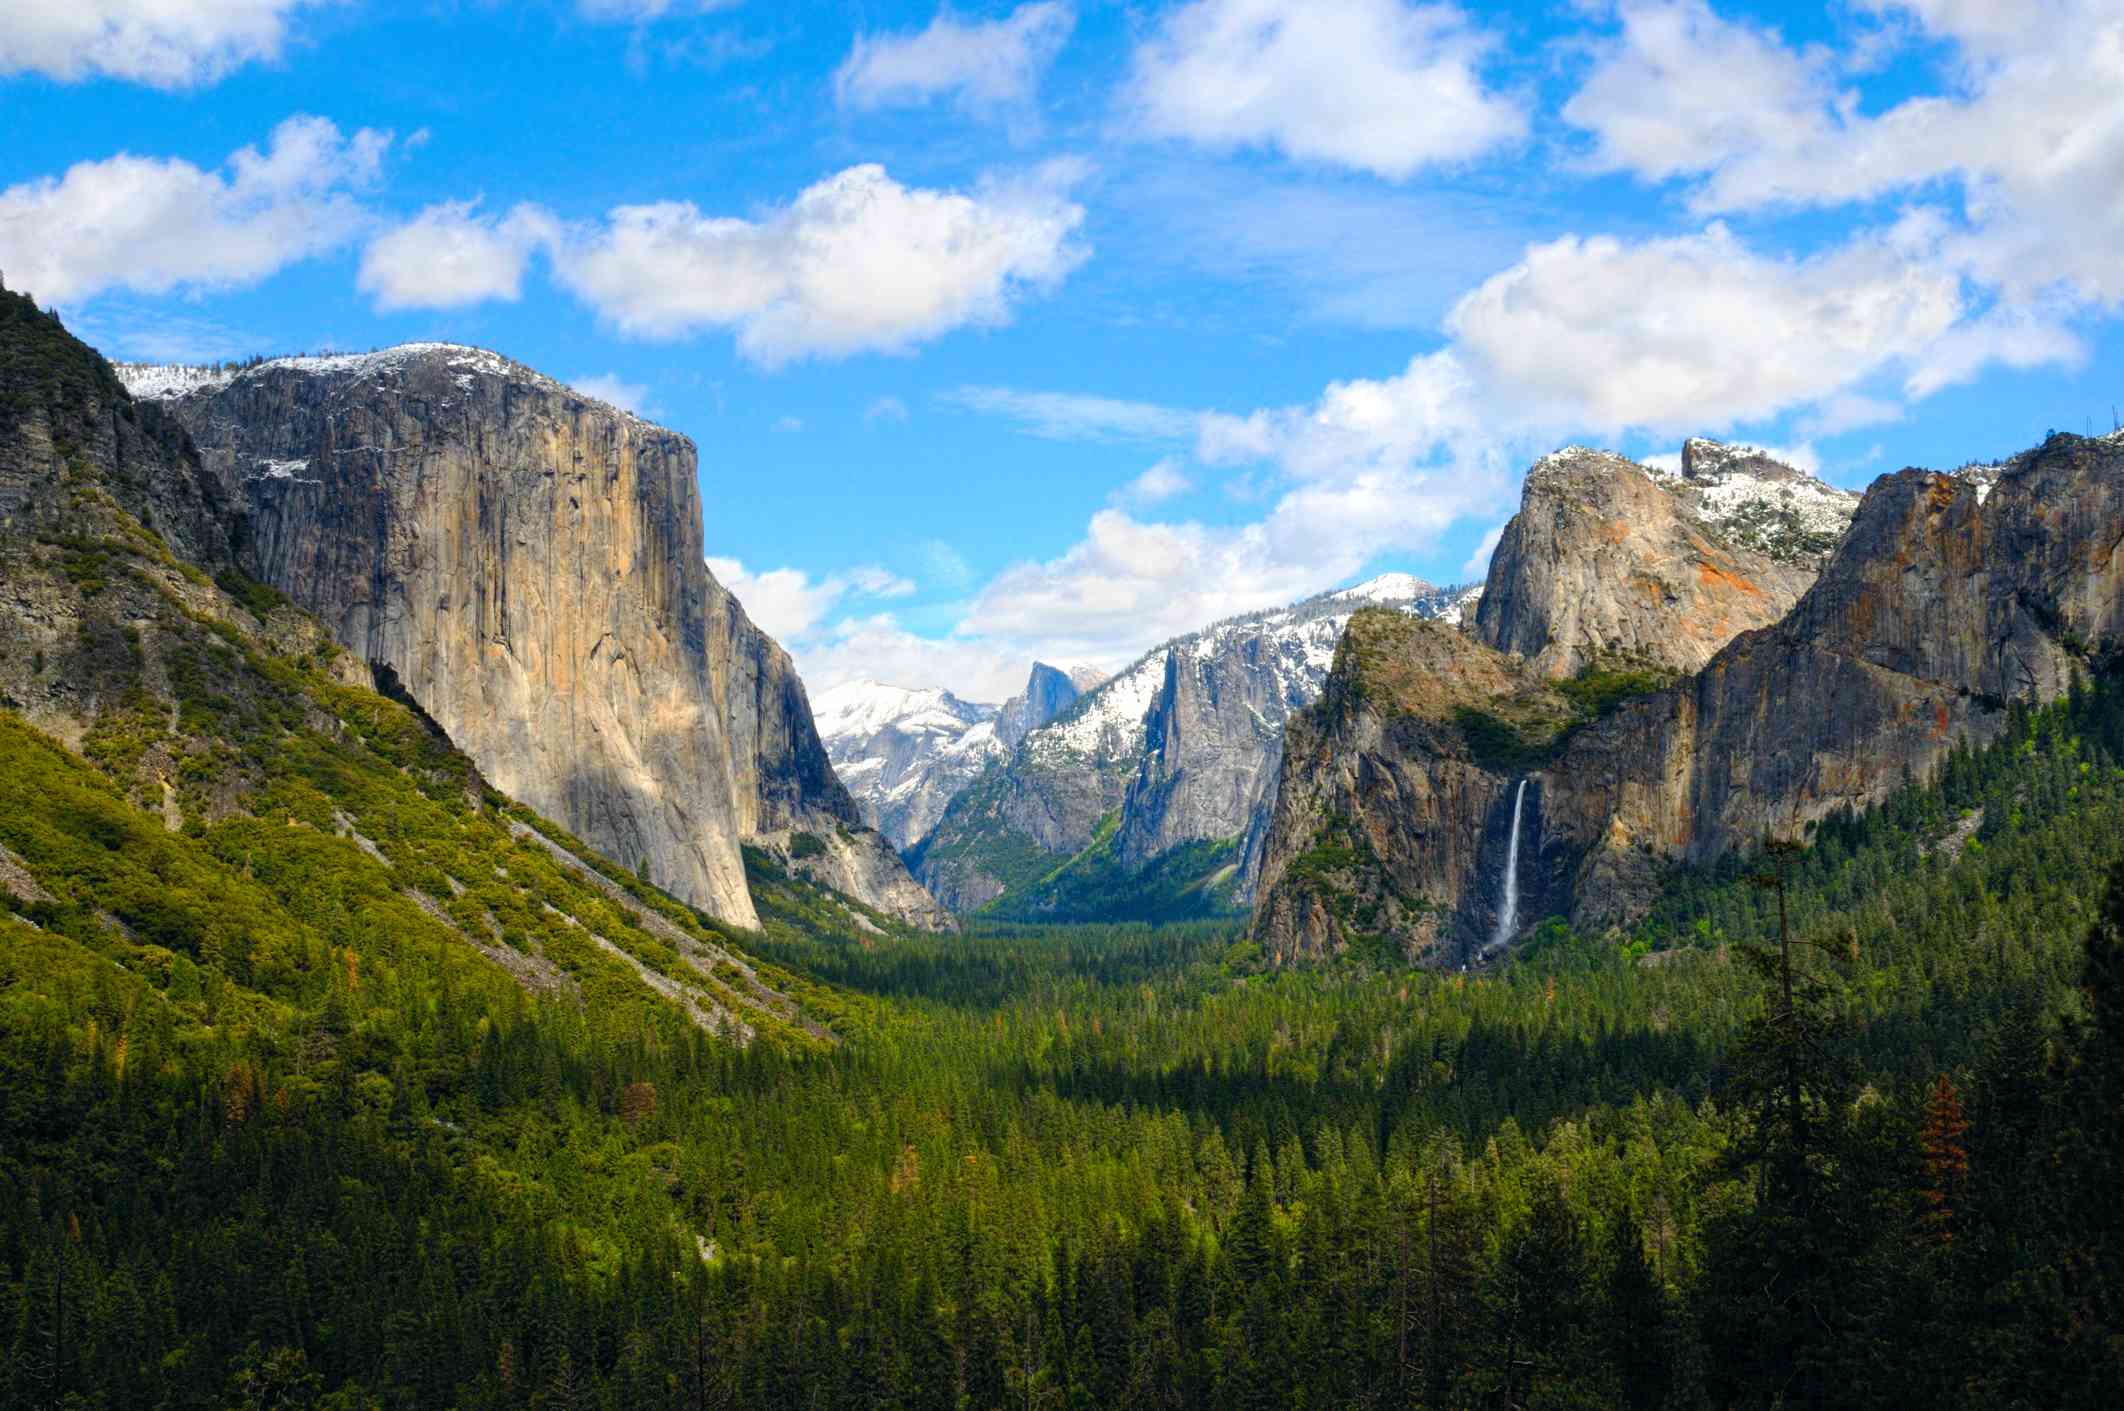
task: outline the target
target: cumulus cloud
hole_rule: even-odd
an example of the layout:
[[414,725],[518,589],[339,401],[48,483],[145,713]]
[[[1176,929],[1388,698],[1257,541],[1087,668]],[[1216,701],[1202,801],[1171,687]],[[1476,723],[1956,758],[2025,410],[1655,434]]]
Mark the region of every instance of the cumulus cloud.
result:
[[888,612],[844,617],[791,649],[804,683],[813,694],[851,680],[876,680],[912,686],[942,685],[968,700],[1000,702],[1022,688],[1032,658],[1021,645],[955,635],[927,635],[913,631]]
[[1186,493],[1194,488],[1193,482],[1176,459],[1165,457],[1125,484],[1116,495],[1117,500],[1138,505],[1156,504]]
[[1819,139],[1828,128],[1836,95],[1835,73],[1827,50],[1804,54],[1787,49],[1774,32],[1720,18],[1701,0],[1626,0],[1617,9],[1622,34],[1599,48],[1598,59],[1583,85],[1565,104],[1562,116],[1594,138],[1589,164],[1600,171],[1629,171],[1653,180],[1704,173],[1757,150],[1794,150]]
[[286,40],[287,14],[312,0],[9,0],[5,25],[0,23],[0,74],[34,72],[67,82],[101,75],[171,89],[209,83],[247,62],[277,59]]
[[1265,147],[1295,159],[1333,164],[1401,181],[1427,167],[1470,160],[1524,135],[1528,119],[1519,104],[1486,86],[1479,71],[1496,44],[1452,4],[1411,4],[1394,0],[1199,0],[1172,11],[1133,56],[1126,106],[1134,126],[1144,135],[1181,139],[1216,148]]
[[964,106],[979,109],[1030,102],[1040,78],[1068,38],[1076,20],[1071,6],[1054,0],[1023,4],[1003,18],[984,22],[962,22],[947,9],[940,10],[925,29],[908,33],[858,36],[851,51],[834,76],[836,102],[857,109],[920,105],[942,96],[954,96]]
[[[915,583],[876,564],[860,565],[845,572],[816,577],[802,570],[786,567],[754,572],[738,559],[710,556],[704,559],[711,574],[736,597],[754,623],[793,652],[799,652],[813,640],[833,612],[857,601],[898,599],[916,592]],[[810,682],[814,687],[832,683]]]
[[357,288],[372,297],[379,311],[455,308],[492,299],[513,301],[519,298],[523,276],[533,251],[557,238],[558,222],[536,205],[520,204],[505,215],[481,214],[477,200],[430,205],[409,221],[374,238],[365,249],[357,276]]
[[74,165],[62,177],[31,180],[0,191],[0,264],[11,284],[50,302],[67,303],[118,288],[153,294],[178,289],[222,289],[254,284],[285,266],[352,242],[369,219],[356,194],[374,183],[391,134],[363,128],[348,138],[327,119],[298,115],[277,126],[264,152],[250,146],[233,153],[220,170],[206,171],[184,160],[121,155]]
[[636,415],[645,414],[650,406],[650,390],[646,385],[627,381],[612,372],[574,378],[570,384],[575,390]]
[[1883,368],[1918,359],[1957,323],[1964,311],[1959,279],[1896,236],[1864,237],[1807,261],[1767,257],[1749,250],[1723,226],[1715,224],[1702,233],[1627,244],[1609,237],[1569,237],[1531,248],[1520,263],[1485,282],[1457,303],[1447,322],[1460,347],[1500,384],[1543,405],[1553,420],[1599,430],[1707,428],[1767,418],[1793,406],[1831,397]]
[[1942,245],[1954,267],[2022,302],[2062,284],[2083,299],[2111,306],[2124,302],[2124,268],[2109,254],[2124,241],[2124,204],[2104,197],[2124,182],[2124,16],[2112,0],[2034,0],[2008,7],[1977,0],[1867,0],[1867,8],[1889,20],[1907,23],[1946,48],[1950,85],[1869,113],[1845,83],[1856,66],[1829,53],[1792,50],[1774,32],[1720,19],[1700,0],[1626,0],[1616,8],[1621,25],[1563,116],[1591,134],[1596,164],[1653,179],[1691,178],[1690,203],[1705,213],[1781,206],[1834,206],[1958,182],[1961,225]]
[[709,328],[732,328],[745,355],[770,366],[805,357],[836,357],[864,351],[901,352],[959,327],[1004,324],[1018,298],[1055,287],[1087,254],[1073,238],[1084,212],[1065,196],[1076,169],[1053,164],[1021,182],[990,182],[970,193],[904,187],[875,164],[848,168],[806,189],[788,206],[750,219],[708,215],[688,201],[616,207],[602,224],[562,239],[556,254],[556,275],[622,333],[649,338],[677,338]]
[[909,411],[904,401],[895,396],[888,395],[875,398],[865,409],[864,420],[867,424],[886,423],[905,423],[909,418]]
[[[1111,663],[1162,638],[1234,612],[1286,602],[1359,573],[1382,555],[1433,551],[1458,524],[1499,521],[1510,512],[1523,466],[1564,439],[1588,433],[1714,432],[1795,413],[1854,424],[1898,411],[1860,389],[1883,379],[1915,398],[1988,362],[2041,361],[2061,353],[2040,321],[2015,323],[1995,312],[1972,314],[1957,276],[1938,265],[1938,231],[1921,221],[1860,235],[1809,260],[1763,255],[1718,225],[1699,234],[1631,242],[1573,237],[1530,247],[1519,262],[1464,296],[1447,319],[1452,341],[1389,376],[1332,382],[1312,401],[1237,415],[1133,408],[1125,415],[1060,399],[1063,415],[1026,391],[966,401],[1043,434],[1109,434],[1116,425],[1172,436],[1192,427],[1189,456],[1206,471],[1240,471],[1266,493],[1269,508],[1253,523],[1156,522],[1126,486],[1061,555],[1010,566],[976,592],[955,636]],[[1806,468],[1818,459],[1804,441],[1780,453]],[[1464,567],[1474,577],[1487,546]]]

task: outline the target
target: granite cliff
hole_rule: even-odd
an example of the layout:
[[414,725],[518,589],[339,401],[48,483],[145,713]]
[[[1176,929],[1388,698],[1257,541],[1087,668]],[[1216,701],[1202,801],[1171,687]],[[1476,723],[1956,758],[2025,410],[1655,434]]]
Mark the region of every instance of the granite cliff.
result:
[[402,699],[396,677],[336,643],[320,621],[240,570],[244,513],[180,424],[152,402],[136,403],[107,363],[26,298],[0,289],[0,728],[8,753],[0,778],[0,912],[12,917],[2,951],[19,960],[35,944],[80,945],[101,972],[170,979],[205,972],[213,1025],[236,1034],[262,1014],[295,1015],[340,984],[330,1020],[305,1030],[307,1065],[379,1062],[370,1008],[401,1003],[392,967],[438,967],[475,1006],[512,986],[567,1008],[594,1002],[625,1032],[655,1033],[663,1015],[741,1044],[766,1031],[797,1043],[832,1042],[830,1032],[722,935],[648,889],[619,881],[617,868],[495,788],[422,711]]
[[[1505,656],[1475,639],[1397,635],[1367,617],[1355,620],[1321,704],[1292,723],[1255,914],[1255,936],[1283,960],[1369,943],[1435,959],[1468,958],[1493,943],[1516,781],[1529,782],[1518,868],[1521,923],[1560,913],[1588,926],[1627,919],[1648,903],[1670,864],[1706,861],[1769,836],[1799,837],[1830,811],[1875,803],[1907,776],[1923,776],[1959,741],[1984,742],[2002,728],[2010,701],[2049,699],[2065,689],[2073,673],[2113,659],[2124,639],[2124,438],[2057,437],[2003,465],[1952,476],[1910,469],[1875,482],[1810,587],[1777,622],[1738,633],[1696,670],[1664,684],[1660,671],[1592,653],[1592,666],[1560,680],[1553,659]],[[1501,553],[1484,604],[1519,570]]]
[[1274,787],[1285,718],[1317,697],[1345,622],[1355,610],[1374,603],[1428,616],[1458,613],[1463,595],[1402,575],[1389,575],[1284,608],[1243,615],[1166,643],[1081,697],[959,792],[929,837],[909,856],[919,876],[945,904],[962,913],[998,903],[1016,914],[1064,919],[1177,914],[1224,907],[1246,898]]
[[1091,668],[1060,669],[1037,661],[1031,668],[1025,689],[999,707],[963,700],[943,688],[906,688],[873,681],[848,681],[819,693],[813,717],[836,771],[854,795],[867,820],[903,851],[918,845],[933,828],[955,796],[990,764],[1005,759],[1025,735],[1049,722],[1105,677]]
[[800,833],[806,866],[859,900],[921,925],[941,917],[834,780],[789,661],[705,569],[695,448],[683,438],[482,349],[416,343],[371,354],[275,359],[235,370],[120,367],[131,390],[189,430],[205,468],[241,518],[237,556],[246,571],[313,612],[359,657],[384,666],[499,787],[725,921],[756,925],[739,846],[749,842],[787,853]]
[[1696,671],[1734,635],[1781,619],[1811,583],[1858,501],[1755,450],[1693,439],[1684,446],[1680,475],[1668,474],[1604,451],[1571,447],[1538,460],[1526,477],[1521,508],[1500,537],[1471,627],[1475,638],[1499,650],[1518,653],[1549,677],[1569,677],[1605,657],[1625,658],[1678,671]]

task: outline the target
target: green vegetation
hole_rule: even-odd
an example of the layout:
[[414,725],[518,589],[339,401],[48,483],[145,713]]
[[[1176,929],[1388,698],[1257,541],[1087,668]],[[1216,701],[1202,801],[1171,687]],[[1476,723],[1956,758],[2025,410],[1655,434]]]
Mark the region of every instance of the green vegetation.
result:
[[1163,852],[1140,868],[1130,869],[1122,858],[1118,839],[1119,813],[1105,815],[1088,844],[1032,882],[1007,892],[979,910],[979,917],[992,921],[1100,923],[1129,919],[1152,924],[1239,914],[1233,898],[1244,838],[1189,841]]
[[[270,817],[164,832],[85,762],[9,724],[2,839],[54,901],[16,904],[0,993],[6,1303],[12,1400],[222,1406],[276,1382],[289,1405],[695,1404],[1014,1405],[1078,1396],[1117,1404],[1346,1404],[1385,1389],[1403,1404],[1767,1405],[1794,1376],[1839,1387],[1838,1404],[1994,1405],[2008,1383],[2053,1406],[2100,1384],[2100,1311],[2034,1291],[2112,1236],[2078,1228],[2081,1183],[2116,1176],[2080,1138],[2093,1029],[2075,987],[2097,903],[2082,880],[2124,846],[2091,779],[2115,768],[2116,692],[2092,687],[1945,771],[2028,795],[1979,848],[1921,869],[1910,907],[1940,919],[1916,944],[1894,923],[1842,935],[1848,917],[1802,899],[1862,879],[1909,803],[1846,824],[1867,834],[1795,857],[1788,889],[1815,989],[1818,1039],[1843,1067],[1808,1079],[1807,1147],[1793,1158],[1746,1074],[1778,1060],[1758,1026],[1765,987],[1736,951],[1685,950],[1659,966],[1551,923],[1502,974],[1447,977],[1359,959],[1328,970],[1258,975],[1230,925],[998,928],[954,938],[866,930],[822,893],[759,871],[768,932],[743,939],[750,963],[832,1019],[842,1041],[717,1042],[618,988],[592,1003],[529,994],[453,936],[393,907],[394,879],[426,856],[465,886],[524,884],[542,849],[455,856],[459,837],[507,850],[509,811],[470,795],[415,717],[382,701],[347,716],[413,772],[359,815],[391,869],[327,829]],[[2051,831],[2072,821],[2081,851],[2046,890],[1987,897],[1974,870]],[[1744,926],[1736,876],[1684,882],[1651,926],[1665,937]],[[1805,1165],[1816,1266],[1792,1267],[1774,1233],[1800,1217],[1777,1180]],[[1937,1120],[1942,1075],[1965,1112],[1959,1176]],[[2057,1156],[2035,1201],[2024,1172]]]
[[1035,882],[1055,866],[1055,856],[1026,835],[1004,824],[1003,806],[1011,785],[1008,774],[1000,764],[992,764],[954,799],[943,820],[906,856],[910,868],[925,874],[931,867],[961,877],[986,876],[1008,892]]
[[[1384,952],[1268,975],[1232,920],[912,934],[749,853],[763,930],[735,936],[491,789],[416,709],[339,683],[328,646],[268,643],[154,553],[124,554],[93,594],[48,543],[9,563],[81,609],[50,679],[92,683],[96,714],[77,752],[0,710],[0,1406],[194,1409],[758,1407],[2096,1407],[2116,1404],[2124,1280],[2124,689],[2104,678],[2034,712],[1869,814],[1827,820],[1804,846],[1682,875],[1634,933],[1587,937],[1554,920],[1495,974],[1415,972]],[[1365,860],[1345,829],[1299,863],[1327,880]],[[81,510],[99,542],[148,542],[102,501]],[[1027,874],[1052,886],[1100,864],[1097,852]],[[1571,707],[1595,713],[1622,693],[1594,684]],[[1781,903],[1793,945],[1765,947]]]
[[1575,674],[1540,691],[1455,708],[1452,718],[1468,747],[1471,757],[1486,768],[1517,775],[1538,770],[1558,757],[1578,730],[1612,713],[1629,700],[1666,688],[1675,678],[1673,671],[1620,657],[1600,657]]

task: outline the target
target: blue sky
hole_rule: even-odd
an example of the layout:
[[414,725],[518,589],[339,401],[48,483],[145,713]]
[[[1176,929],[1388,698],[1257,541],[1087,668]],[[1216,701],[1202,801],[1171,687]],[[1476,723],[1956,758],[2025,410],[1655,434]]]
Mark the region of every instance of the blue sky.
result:
[[1826,6],[1663,0],[1493,4],[1350,0],[977,4],[399,0],[11,0],[0,62],[0,270],[118,358],[196,360],[441,338],[487,345],[686,432],[699,444],[710,561],[821,687],[858,675],[1001,697],[1033,657],[1116,666],[1161,637],[1388,568],[1469,579],[1533,456],[1578,440],[1656,456],[1696,433],[1760,441],[1852,487],[1905,463],[1945,466],[2012,453],[2052,429],[2108,429],[2124,366],[2124,12],[2111,0],[1856,0]]

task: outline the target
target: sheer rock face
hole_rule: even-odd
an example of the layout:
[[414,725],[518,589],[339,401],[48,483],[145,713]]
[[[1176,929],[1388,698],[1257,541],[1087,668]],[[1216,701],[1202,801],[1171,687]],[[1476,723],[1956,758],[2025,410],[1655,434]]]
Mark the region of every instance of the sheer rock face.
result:
[[[1461,712],[1513,697],[1548,708],[1546,683],[1522,661],[1491,649],[1443,623],[1368,611],[1350,619],[1321,700],[1288,721],[1271,821],[1264,833],[1253,936],[1277,962],[1319,958],[1367,941],[1389,946],[1410,959],[1439,959],[1472,951],[1492,926],[1516,780],[1509,770],[1480,763],[1460,722]],[[1528,860],[1539,845],[1539,789],[1534,790],[1524,825],[1522,915],[1541,916],[1540,870]]]
[[1693,440],[1684,447],[1682,475],[1668,475],[1607,452],[1570,448],[1542,459],[1528,472],[1520,511],[1504,529],[1474,618],[1474,636],[1496,649],[1520,654],[1551,679],[1571,676],[1603,657],[1621,657],[1681,671],[1699,670],[1719,648],[1742,632],[1778,621],[1807,589],[1857,501],[1753,449]]
[[[346,357],[276,359],[233,374],[121,368],[142,398],[155,397],[189,429],[209,470],[245,514],[244,568],[320,616],[347,647],[386,666],[500,789],[557,819],[609,856],[643,864],[655,882],[732,924],[756,925],[738,845],[755,832],[769,843],[809,806],[837,819],[843,806],[788,662],[706,572],[695,453],[691,442],[483,350],[430,343]],[[887,894],[856,894],[889,910]]]
[[1784,622],[1736,640],[1696,676],[1633,704],[1579,736],[1556,764],[1548,812],[1560,848],[1580,854],[1572,881],[1573,915],[1588,923],[1628,915],[1654,887],[1659,866],[1672,859],[1703,861],[1764,836],[1794,837],[1838,808],[1876,804],[1908,774],[1923,778],[1958,741],[1986,742],[2004,727],[2008,702],[2051,700],[2067,689],[2072,673],[2124,647],[2124,439],[2058,436],[2008,464],[1971,477],[1907,470],[1875,482],[1840,549],[1815,585]]
[[[1923,777],[1958,741],[1986,742],[2003,728],[2009,701],[2053,699],[2074,674],[2124,650],[2124,435],[2091,440],[2061,435],[2005,465],[1955,477],[1911,469],[1877,480],[1817,581],[1779,623],[1739,634],[1695,673],[1587,725],[1530,768],[1529,812],[1519,865],[1523,918],[1566,913],[1584,927],[1627,919],[1647,905],[1672,862],[1704,862],[1767,836],[1794,837],[1837,809],[1877,804],[1907,776]],[[1513,676],[1519,664],[1476,643],[1426,635],[1397,641],[1372,631],[1369,650],[1360,652],[1356,621],[1320,706],[1292,721],[1255,918],[1255,935],[1279,958],[1321,953],[1369,931],[1399,942],[1410,954],[1462,955],[1481,947],[1503,864],[1511,775],[1479,768],[1445,710],[1468,706],[1494,715],[1538,707],[1541,689]]]
[[1298,625],[1275,617],[1262,622],[1224,625],[1174,644],[1165,654],[1163,681],[1145,717],[1145,750],[1124,792],[1118,844],[1127,866],[1142,867],[1170,848],[1195,840],[1251,839],[1264,831],[1280,762],[1286,720],[1317,698],[1346,616],[1335,612]]
[[956,921],[910,875],[887,839],[864,820],[857,803],[837,776],[816,727],[804,688],[789,654],[748,619],[739,601],[709,575],[708,652],[714,700],[722,703],[731,777],[737,781],[737,821],[744,841],[776,853],[782,865],[909,924],[935,929],[956,930]]
[[1005,751],[1015,748],[1028,734],[1052,721],[1073,703],[1082,692],[1071,675],[1045,663],[1034,662],[1024,690],[1006,702],[995,717],[995,737]]

